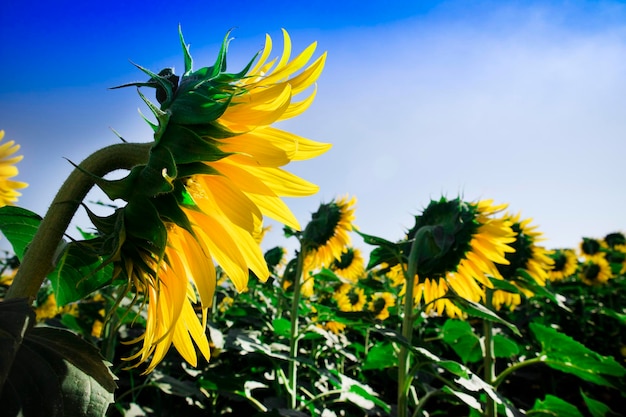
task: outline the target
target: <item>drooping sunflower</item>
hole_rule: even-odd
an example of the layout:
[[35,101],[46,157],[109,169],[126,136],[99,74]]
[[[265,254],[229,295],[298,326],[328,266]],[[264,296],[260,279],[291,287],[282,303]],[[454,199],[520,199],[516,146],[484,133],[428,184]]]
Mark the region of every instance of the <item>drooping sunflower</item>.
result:
[[342,284],[335,292],[333,296],[334,300],[335,300],[340,311],[349,312],[363,311],[367,301],[365,294],[363,289],[354,286],[350,284]]
[[342,253],[339,259],[334,259],[329,268],[339,276],[353,283],[357,282],[363,275],[365,270],[365,262],[360,250],[352,247],[346,247]]
[[395,297],[391,293],[387,292],[378,292],[373,294],[370,302],[367,308],[375,314],[375,318],[382,321],[389,317],[389,308],[395,306]]
[[548,255],[555,261],[553,267],[549,273],[549,279],[552,281],[560,281],[574,275],[578,269],[579,262],[575,251],[572,249],[563,248],[565,249],[555,249],[552,254]]
[[[263,281],[269,277],[269,270],[259,244],[265,215],[297,230],[301,227],[281,197],[310,196],[319,190],[317,186],[286,171],[283,167],[291,162],[313,158],[327,151],[331,145],[313,141],[271,126],[276,122],[297,116],[308,108],[316,94],[316,82],[324,66],[326,53],[309,63],[317,47],[315,42],[292,60],[290,36],[283,30],[283,51],[279,59],[268,60],[272,50],[272,41],[268,34],[264,49],[239,73],[226,72],[226,52],[230,38],[224,41],[215,65],[194,71],[188,48],[181,36],[185,61],[185,72],[179,77],[169,68],[156,74],[139,67],[152,78],[147,82],[127,85],[156,88],[157,106],[140,94],[157,119],[157,124],[150,123],[156,135],[146,165],[135,167],[125,179],[114,182],[102,180],[97,182],[110,197],[125,199],[129,203],[115,214],[124,221],[99,221],[103,235],[110,235],[109,224],[124,225],[124,237],[107,253],[116,266],[116,272],[128,277],[129,289],[146,298],[147,324],[140,351],[128,359],[137,359],[138,364],[150,361],[146,372],[152,371],[172,344],[191,365],[197,364],[196,346],[208,361],[210,352],[204,330],[206,311],[211,304],[216,284],[216,264],[238,291],[245,291],[250,272]],[[197,303],[200,307],[202,319],[193,310]]]
[[484,295],[484,287],[493,288],[488,276],[503,279],[495,264],[509,264],[505,254],[515,251],[510,245],[515,241],[515,233],[511,226],[512,222],[508,219],[494,216],[505,209],[507,205],[493,205],[492,200],[484,200],[473,203],[464,202],[459,199],[448,200],[443,198],[438,201],[432,201],[422,214],[416,217],[416,225],[408,233],[409,239],[413,239],[423,227],[430,228],[432,233],[427,244],[421,245],[425,249],[418,262],[415,296],[416,302],[424,301],[426,313],[441,315],[445,312],[450,317],[464,317],[462,311],[448,298],[444,298],[452,290],[459,296],[465,299],[478,302]]
[[[14,155],[21,147],[12,140],[0,144],[0,206],[11,205],[15,203],[22,194],[16,190],[27,187],[26,183],[12,180],[18,173],[17,163],[23,159],[23,156]],[[0,143],[5,135],[4,130],[0,130]]]
[[[521,214],[511,215],[506,215],[512,223],[511,227],[516,234],[515,241],[510,243],[515,251],[505,254],[509,264],[496,264],[497,268],[503,278],[515,286],[527,297],[532,297],[533,291],[527,286],[536,284],[540,286],[544,286],[549,277],[549,272],[555,263],[550,256],[553,252],[538,244],[542,239],[542,233],[537,230],[537,226],[531,226],[532,218],[521,220]],[[521,297],[517,294],[510,293],[502,290],[495,290],[492,301],[494,308],[499,309],[504,305],[512,309],[521,302]]]
[[580,265],[578,275],[579,279],[584,283],[591,286],[600,286],[606,284],[612,277],[611,267],[608,262],[604,257],[597,257],[585,261]]

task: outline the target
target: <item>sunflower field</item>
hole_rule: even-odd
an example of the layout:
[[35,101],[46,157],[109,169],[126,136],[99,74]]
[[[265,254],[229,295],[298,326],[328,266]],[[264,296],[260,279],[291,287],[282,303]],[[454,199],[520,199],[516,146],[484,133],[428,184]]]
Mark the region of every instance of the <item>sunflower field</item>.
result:
[[[19,145],[12,141],[0,143],[0,232],[14,250],[0,255],[0,416],[350,416],[514,416],[605,417],[626,415],[626,236],[620,231],[607,231],[606,236],[583,236],[576,248],[547,248],[538,227],[502,202],[443,197],[430,202],[403,231],[403,240],[391,241],[355,227],[357,196],[345,195],[320,204],[306,224],[300,224],[282,197],[313,197],[319,187],[284,168],[291,163],[316,158],[332,147],[277,128],[274,123],[300,115],[312,104],[327,54],[317,54],[315,42],[292,58],[290,35],[284,30],[282,53],[272,58],[273,40],[267,35],[264,49],[236,74],[227,70],[228,33],[213,66],[196,69],[181,32],[184,72],[178,76],[170,67],[156,72],[137,65],[146,80],[115,87],[134,87],[152,115],[144,118],[155,134],[153,143],[120,142],[96,151],[75,167],[43,217],[16,205],[25,183],[16,181]],[[292,252],[280,246],[262,250],[264,235],[277,232],[263,224],[266,217],[281,223],[283,238],[297,247]],[[86,210],[92,224],[80,229],[81,240],[64,238],[71,220],[78,209]],[[91,188],[98,187],[110,202],[84,202]],[[110,180],[106,174],[125,169],[126,177]],[[95,214],[94,205],[111,209],[108,215]],[[352,245],[357,236],[365,247]]]

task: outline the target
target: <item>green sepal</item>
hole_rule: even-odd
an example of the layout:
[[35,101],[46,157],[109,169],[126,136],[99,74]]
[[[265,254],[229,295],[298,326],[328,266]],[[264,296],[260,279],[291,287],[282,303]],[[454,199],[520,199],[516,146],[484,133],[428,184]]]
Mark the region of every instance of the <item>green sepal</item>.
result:
[[203,139],[196,134],[194,130],[178,124],[173,123],[169,125],[166,133],[161,139],[160,143],[170,151],[177,164],[182,164],[202,161],[207,162],[211,162],[218,161],[232,154],[224,152],[212,141]]
[[183,210],[182,210],[174,193],[170,193],[166,194],[163,194],[154,198],[153,202],[160,216],[164,219],[173,223],[189,232],[193,236],[195,236],[191,223]]
[[176,99],[172,103],[169,109],[171,112],[171,121],[180,124],[206,124],[215,121],[224,114],[231,102],[233,95],[225,93],[218,89],[208,89],[204,91],[198,90],[198,86],[194,85],[191,91],[179,91],[186,89],[185,80],[182,80]]
[[219,171],[212,167],[204,163],[200,162],[197,162],[180,165],[178,167],[178,178],[187,178],[196,175],[221,175]]
[[99,245],[97,250],[100,255],[106,258],[105,264],[119,259],[119,255],[122,247],[126,239],[126,234],[124,224],[124,208],[117,209],[113,214],[106,217],[98,216],[86,207],[85,208],[92,223],[102,235],[98,241]]
[[166,247],[167,239],[167,230],[157,210],[149,198],[131,200],[124,208],[124,221],[127,238],[127,240],[132,240],[137,246],[147,250],[156,255],[157,259],[162,259]]
[[156,125],[150,121],[144,116],[142,116],[146,122],[150,125],[154,132],[154,140],[157,144],[160,139],[166,131],[170,117],[170,111],[163,111],[143,95],[139,89],[138,93],[140,97],[148,107],[156,118],[158,122]]
[[184,60],[184,64],[185,68],[183,76],[187,75],[187,74],[191,73],[193,65],[193,60],[190,54],[189,49],[189,45],[186,44],[183,36],[181,24],[178,28],[180,42],[183,50]]

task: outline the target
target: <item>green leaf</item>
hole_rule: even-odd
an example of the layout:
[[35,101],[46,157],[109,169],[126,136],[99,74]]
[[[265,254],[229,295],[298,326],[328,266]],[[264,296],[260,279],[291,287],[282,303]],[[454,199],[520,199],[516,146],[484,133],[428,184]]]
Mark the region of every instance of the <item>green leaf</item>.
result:
[[495,334],[493,337],[494,347],[494,351],[495,357],[502,358],[510,358],[513,356],[518,355],[520,351],[520,347],[514,342],[505,336],[501,334]]
[[452,319],[448,319],[442,328],[443,339],[459,356],[464,363],[473,362],[481,361],[483,356],[482,349],[479,337],[475,334],[470,324],[464,321]]
[[88,241],[84,242],[72,242],[67,245],[63,253],[57,262],[55,270],[48,275],[48,278],[51,282],[55,295],[57,305],[62,306],[68,303],[79,300],[91,293],[111,282],[113,270],[113,266],[109,265],[103,266],[103,259],[88,248]]
[[[8,374],[0,396],[4,415],[21,415],[25,417],[60,417],[68,415],[83,417],[105,416],[108,407],[113,402],[116,386],[113,375],[95,347],[71,332],[61,329],[45,327],[32,328],[32,321],[27,318],[24,337],[20,346],[18,337],[14,336],[15,324],[7,326],[7,321],[15,323],[18,315],[34,319],[34,313],[24,299],[0,302],[0,342],[4,348],[7,342],[19,347],[10,369],[1,369]],[[2,365],[11,363],[3,357]]]
[[581,390],[581,395],[584,401],[592,416],[593,417],[619,417],[620,414],[614,412],[605,404],[589,397]]
[[612,357],[605,357],[589,349],[565,334],[560,333],[552,328],[534,322],[528,325],[542,347],[542,351],[539,357],[550,367],[557,370],[575,375],[584,380],[604,386],[625,389],[624,382],[620,381],[626,374],[626,369]]
[[289,338],[291,329],[291,322],[284,318],[277,318],[272,321],[274,332],[277,336]]
[[583,414],[573,405],[557,397],[551,395],[547,395],[543,401],[537,399],[531,411],[533,415],[543,416],[564,417],[583,417]]
[[463,298],[458,296],[451,291],[449,291],[449,298],[463,311],[469,315],[494,322],[495,323],[503,325],[509,328],[515,335],[521,336],[520,332],[514,324],[508,322],[500,317],[492,311],[480,304]]
[[369,349],[366,359],[362,367],[362,370],[378,370],[398,366],[398,360],[397,355],[391,343],[382,341],[384,342],[378,342]]
[[26,209],[19,207],[6,205],[0,208],[0,230],[11,244],[14,252],[17,257],[22,260],[25,250],[32,240],[41,222],[42,218],[38,215]]

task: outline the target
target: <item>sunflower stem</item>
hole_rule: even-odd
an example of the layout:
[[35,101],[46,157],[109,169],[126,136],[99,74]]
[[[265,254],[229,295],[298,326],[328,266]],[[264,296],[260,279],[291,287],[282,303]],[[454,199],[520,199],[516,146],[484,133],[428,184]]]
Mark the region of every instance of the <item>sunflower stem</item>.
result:
[[6,295],[6,299],[23,297],[33,300],[48,273],[53,270],[57,249],[67,228],[83,200],[94,184],[94,179],[85,172],[98,176],[102,176],[119,169],[129,169],[139,164],[147,162],[152,143],[121,143],[102,148],[88,157],[76,168],[70,174],[57,193],[23,257],[22,261],[13,282]]
[[[495,380],[495,357],[493,335],[493,323],[489,320],[483,319],[484,347],[484,379],[486,383],[493,385]],[[488,395],[486,399],[485,417],[496,417],[497,413],[495,401]],[[492,309],[493,290],[489,288],[486,289],[485,305],[488,309]]]
[[[404,305],[402,323],[402,336],[407,340],[408,344],[412,346],[412,339],[414,319],[414,313],[415,303],[413,294],[420,250],[422,237],[425,230],[420,229],[416,234],[410,250],[408,262],[408,267],[405,278],[405,289]],[[409,413],[408,406],[408,393],[411,382],[409,349],[404,345],[400,347],[399,357],[398,378],[398,417],[407,417]]]
[[294,277],[292,302],[290,319],[291,323],[290,330],[290,353],[289,372],[288,389],[290,397],[290,403],[291,409],[296,409],[297,405],[297,376],[298,370],[296,360],[298,349],[299,333],[298,329],[299,321],[299,307],[301,295],[301,282],[303,271],[303,265],[306,249],[301,240],[301,246],[300,251],[297,256],[297,264]]

